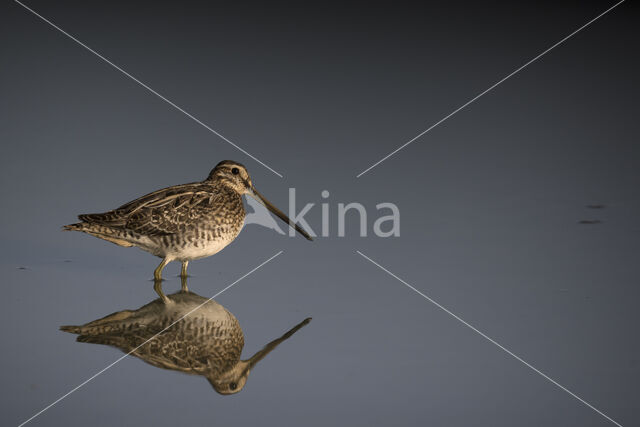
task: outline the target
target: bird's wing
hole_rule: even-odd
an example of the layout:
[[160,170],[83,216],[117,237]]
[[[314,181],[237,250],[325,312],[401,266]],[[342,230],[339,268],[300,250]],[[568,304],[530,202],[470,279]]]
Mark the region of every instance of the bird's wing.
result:
[[220,321],[211,322],[201,318],[185,318],[180,323],[173,325],[173,316],[167,317],[157,314],[149,318],[141,319],[137,322],[131,323],[135,314],[122,321],[118,321],[113,315],[107,316],[117,321],[81,330],[63,329],[69,332],[80,333],[76,341],[113,346],[135,356],[156,367],[192,374],[200,374],[226,371],[239,360],[244,342],[243,334],[235,317]]
[[204,189],[194,188],[177,192],[171,192],[146,202],[142,205],[136,207],[128,214],[125,228],[141,234],[152,236],[172,234],[184,230],[188,224],[196,221],[207,212],[209,207],[213,206],[213,202],[216,198],[216,194]]
[[[138,348],[134,351],[134,355],[157,367],[195,374],[200,374],[216,372],[220,373],[226,371],[236,364],[240,358],[244,342],[244,337],[234,317],[232,323],[227,324],[216,322],[203,325],[196,323],[175,333],[170,329],[163,332],[155,331],[155,325],[151,324],[144,330],[143,337],[137,336],[130,338],[129,345],[137,344]],[[155,334],[153,339],[141,347],[137,341],[147,336],[151,331]]]
[[168,197],[183,194],[183,195],[192,194],[195,190],[203,184],[199,183],[190,183],[164,188],[153,192],[138,198],[123,205],[116,209],[104,213],[84,214],[79,215],[78,218],[84,222],[119,228],[125,227],[130,216],[139,210],[152,203],[160,201]]
[[192,374],[203,372],[208,368],[207,354],[203,354],[202,350],[186,341],[173,338],[169,341],[163,340],[160,336],[148,341],[149,337],[131,333],[124,334],[80,335],[76,338],[78,342],[108,345],[118,348],[124,352],[135,356],[156,367]]
[[190,192],[203,184],[196,182],[168,187],[157,190],[126,203],[115,210],[122,211],[131,212],[135,209],[146,204],[163,198],[168,195],[184,192]]
[[170,339],[162,339],[162,334],[135,351],[133,354],[148,363],[161,368],[175,370],[187,373],[195,373],[204,372],[207,368],[207,356],[206,349],[199,345],[199,343],[188,339],[178,339],[172,335]]
[[221,196],[216,188],[202,183],[191,183],[166,188],[154,192],[127,203],[112,211],[99,214],[80,215],[79,218],[83,221],[107,226],[127,229],[144,235],[155,236],[172,234],[177,232],[189,222],[193,222],[210,210],[211,206],[222,205],[216,200]]

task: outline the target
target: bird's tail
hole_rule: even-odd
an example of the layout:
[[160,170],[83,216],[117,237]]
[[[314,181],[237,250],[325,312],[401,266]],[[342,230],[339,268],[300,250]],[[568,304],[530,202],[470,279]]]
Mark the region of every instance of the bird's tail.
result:
[[123,336],[105,335],[79,335],[76,339],[77,342],[108,345],[119,347],[125,344],[125,340]]
[[84,229],[85,223],[75,223],[73,224],[64,225],[63,227],[63,231],[85,231]]
[[102,224],[87,222],[83,222],[79,223],[76,223],[63,226],[63,231],[80,231],[124,247],[130,247],[134,245],[123,236],[123,230],[115,227],[102,225]]
[[110,333],[114,330],[118,330],[128,327],[127,319],[129,319],[133,316],[134,312],[130,310],[125,310],[113,313],[100,319],[95,320],[84,325],[77,326],[71,325],[60,326],[60,330],[71,333],[81,335],[97,335]]
[[78,335],[76,339],[77,342],[109,345],[118,346],[123,344],[125,338],[119,333],[114,334],[102,333],[96,328],[88,328],[87,325],[83,326],[61,326],[60,330]]
[[108,212],[89,214],[84,214],[78,215],[78,219],[82,222],[73,224],[65,225],[62,229],[70,231],[83,231],[88,232],[95,231],[101,227],[118,228],[125,226],[128,218],[128,213],[121,210],[113,210]]
[[76,334],[80,334],[82,331],[82,326],[66,325],[62,326],[60,326],[60,330],[71,333]]

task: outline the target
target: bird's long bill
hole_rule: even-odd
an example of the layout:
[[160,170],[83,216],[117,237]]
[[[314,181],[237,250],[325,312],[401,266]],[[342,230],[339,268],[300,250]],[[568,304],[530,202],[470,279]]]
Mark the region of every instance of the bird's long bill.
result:
[[305,319],[287,332],[279,338],[268,343],[263,349],[259,351],[246,361],[248,364],[247,368],[251,369],[261,360],[281,343],[290,338],[293,334],[306,325],[311,321],[311,317]]
[[282,212],[257,191],[254,187],[250,187],[251,192],[259,202],[263,204],[266,208],[290,226],[295,229],[298,233],[302,234],[305,238],[309,240],[313,240],[311,236],[303,229],[292,221],[291,221],[289,217]]

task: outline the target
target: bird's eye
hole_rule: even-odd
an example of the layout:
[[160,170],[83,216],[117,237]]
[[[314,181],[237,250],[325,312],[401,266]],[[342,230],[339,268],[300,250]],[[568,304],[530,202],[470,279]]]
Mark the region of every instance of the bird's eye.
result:
[[233,391],[234,390],[237,388],[237,384],[233,382],[229,384],[229,389]]
[[239,174],[239,169],[235,167],[233,169],[232,167],[232,171],[231,169],[232,174],[237,175]]

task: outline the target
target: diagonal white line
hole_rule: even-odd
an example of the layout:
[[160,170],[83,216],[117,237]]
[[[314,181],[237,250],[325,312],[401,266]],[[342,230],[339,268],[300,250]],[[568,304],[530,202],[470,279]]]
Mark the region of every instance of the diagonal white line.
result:
[[251,158],[281,178],[284,176],[279,173],[257,158],[224,136],[188,112],[147,85],[126,71],[67,32],[56,25],[52,22],[18,0],[13,0],[18,4],[72,40],[129,78],[179,111],[235,148]]
[[357,175],[357,179],[375,167],[412,143],[445,121],[481,97],[537,60],[587,27],[624,2],[626,0],[621,0],[573,32],[539,54],[500,80],[447,115],[416,136],[399,147]]
[[573,392],[568,389],[505,347],[443,306],[408,283],[361,252],[355,251],[360,255],[367,260],[424,298],[484,338],[529,368],[573,397],[617,426],[621,427],[623,426]]
[[190,315],[215,298],[272,260],[284,252],[280,251],[233,282],[198,306],[193,309],[135,348],[122,356],[81,383],[26,420],[21,423],[18,427],[22,427],[79,389],[109,369],[161,334],[174,325]]

